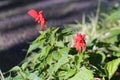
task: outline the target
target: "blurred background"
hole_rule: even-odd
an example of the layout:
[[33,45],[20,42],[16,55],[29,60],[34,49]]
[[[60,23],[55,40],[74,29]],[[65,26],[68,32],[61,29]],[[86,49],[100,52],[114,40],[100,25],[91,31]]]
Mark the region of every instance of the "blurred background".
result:
[[[31,9],[34,9],[38,11],[43,10],[44,12],[44,14],[47,20],[47,25],[50,27],[61,27],[61,28],[66,24],[76,23],[76,21],[80,21],[83,15],[83,14],[87,16],[96,14],[96,12],[98,4],[98,0],[3,0],[5,1],[0,1],[0,68],[2,71],[6,71],[10,69],[12,67],[20,63],[20,61],[24,59],[26,52],[29,46],[29,43],[35,39],[39,34],[39,27],[40,25],[36,23],[34,19],[26,13]],[[114,8],[119,7],[119,3],[118,5],[119,0],[101,0],[101,8],[103,12],[106,12]]]

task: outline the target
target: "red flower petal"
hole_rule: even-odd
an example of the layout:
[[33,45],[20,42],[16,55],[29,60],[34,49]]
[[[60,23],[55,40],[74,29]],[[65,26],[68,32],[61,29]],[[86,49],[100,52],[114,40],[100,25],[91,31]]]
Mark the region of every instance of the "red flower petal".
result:
[[29,10],[28,13],[28,14],[34,18],[37,18],[38,14],[38,12],[37,11],[32,9],[33,10]]

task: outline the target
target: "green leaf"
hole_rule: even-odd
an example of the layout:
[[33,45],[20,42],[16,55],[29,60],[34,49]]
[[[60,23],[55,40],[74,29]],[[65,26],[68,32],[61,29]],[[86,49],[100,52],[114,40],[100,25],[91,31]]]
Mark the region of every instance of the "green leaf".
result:
[[58,64],[57,62],[54,66],[53,72],[55,72],[63,65],[69,61],[67,57],[68,56],[63,56],[62,58],[58,60]]
[[47,59],[46,60],[47,64],[51,65],[51,64],[53,61],[53,56],[52,55],[48,55]]
[[116,21],[120,19],[120,15],[119,12],[120,14],[120,9],[118,10],[117,10],[113,12],[108,16],[106,18],[104,22],[107,23],[115,23]]
[[34,43],[32,44],[31,44],[27,52],[27,54],[38,48],[40,45],[39,43]]
[[47,45],[45,51],[46,51],[45,55],[46,53],[46,57],[50,51],[52,47],[52,46]]
[[101,61],[103,64],[106,58],[106,55],[102,52],[97,53],[100,54],[102,59]]
[[56,39],[55,34],[58,30],[60,28],[52,28],[50,35],[50,39],[48,40],[50,40],[50,44],[53,45],[54,44]]
[[27,54],[40,47],[41,45],[42,47],[45,42],[46,36],[46,35],[48,31],[44,31],[46,32],[41,33],[39,37],[35,40],[33,41],[29,48],[27,52]]
[[63,75],[65,75],[64,78],[65,80],[69,78],[70,77],[71,77],[76,73],[76,69],[70,69]]
[[105,65],[105,71],[107,75],[108,78],[111,79],[118,67],[120,63],[120,58],[113,60],[109,62]]
[[6,80],[13,80],[11,76],[10,76],[6,78],[4,79]]
[[61,69],[61,66],[67,63],[68,62],[69,62],[68,56],[69,48],[62,48],[64,49],[60,49],[57,51],[53,51],[52,55],[53,57],[54,60],[55,58],[54,64],[52,64],[48,70],[48,72],[50,72],[52,74],[56,72],[60,67]]
[[24,79],[22,75],[20,74],[19,74],[12,79],[13,80],[27,80],[25,79]]
[[13,67],[10,71],[10,72],[13,71],[20,71],[22,69],[18,66]]
[[28,62],[24,62],[26,63],[23,63],[21,67],[23,71],[24,71],[28,64]]
[[53,59],[56,60],[60,59],[62,55],[58,53],[60,52],[57,51],[53,51],[52,54]]
[[73,76],[76,72],[76,69],[71,69],[67,71],[65,75],[64,79],[68,79],[68,78]]
[[29,80],[44,80],[40,78],[35,74],[35,73],[31,73],[29,76]]
[[70,29],[66,29],[62,30],[62,32],[58,35],[58,39],[61,40],[63,40],[65,36],[71,35],[72,34],[72,30]]
[[52,46],[47,45],[45,46],[40,50],[42,51],[38,53],[41,54],[39,56],[42,60],[43,57],[47,57],[47,56],[49,53],[52,47]]
[[68,56],[68,55],[70,48],[66,47],[63,48],[58,50],[59,54],[61,54],[63,56]]
[[80,69],[78,73],[77,72],[75,76],[67,80],[92,80],[93,79],[93,75],[92,71],[89,70],[84,67],[80,68]]
[[78,70],[81,65],[81,63],[83,60],[83,54],[78,55],[80,56],[76,55],[75,57],[75,61],[76,67]]
[[104,40],[111,43],[112,42],[114,42],[119,41],[118,37],[120,34],[120,29],[119,28],[114,29],[114,28],[105,33],[108,35],[104,36]]
[[69,28],[62,30],[62,32],[61,33],[65,35],[63,36],[68,36],[68,35],[72,34],[72,30]]
[[120,57],[120,52],[113,52],[113,54],[112,55],[116,57]]
[[39,58],[41,54],[39,53],[40,54],[36,54],[32,57],[32,59],[33,57],[32,62],[35,62],[33,63],[39,62]]
[[60,47],[64,47],[64,43],[61,41],[57,42],[56,41],[56,46]]

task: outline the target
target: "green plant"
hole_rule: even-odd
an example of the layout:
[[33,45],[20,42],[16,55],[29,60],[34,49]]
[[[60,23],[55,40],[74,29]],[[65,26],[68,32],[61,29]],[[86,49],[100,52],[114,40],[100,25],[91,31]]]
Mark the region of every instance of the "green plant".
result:
[[[102,21],[98,19],[95,22],[96,18],[90,18],[90,22],[85,22],[85,16],[83,19],[82,25],[81,23],[69,25],[67,25],[67,29],[59,30],[59,28],[50,28],[45,31],[41,32],[40,36],[38,36],[36,40],[35,40],[31,43],[27,53],[26,59],[24,60],[20,66],[16,66],[12,68],[9,72],[15,76],[10,75],[4,79],[7,80],[95,80],[99,79],[104,80],[116,80],[120,79],[120,74],[119,70],[120,62],[120,24],[116,23],[117,19],[114,19],[112,24],[118,25],[116,26],[109,26],[104,24],[104,21],[109,20],[105,18]],[[74,35],[79,32],[84,33],[85,33],[87,37],[85,43],[82,39],[82,43],[75,41],[75,42],[79,44],[75,44],[72,48],[71,45],[72,46],[74,42]],[[81,46],[80,49],[76,47]],[[81,49],[82,46],[84,50]],[[93,31],[95,32],[93,34],[92,30]],[[84,37],[81,37],[84,39],[85,35]],[[73,48],[74,46],[76,49]],[[85,44],[86,41],[86,45]]]
[[[20,78],[23,80],[29,79],[30,80],[36,80],[34,79],[43,80],[54,80],[58,79],[61,80],[68,79],[72,80],[74,79],[78,80],[80,77],[83,80],[89,79],[88,80],[94,79],[93,78],[93,76],[92,71],[91,71],[85,67],[84,59],[87,59],[86,53],[79,54],[76,50],[68,46],[68,42],[65,41],[65,36],[72,34],[71,30],[67,29],[60,31],[62,32],[57,32],[58,30],[58,28],[51,28],[46,31],[45,31],[31,44],[29,49],[28,50],[29,59],[28,57],[21,66],[22,67],[19,67],[17,66],[10,70],[11,71],[17,71],[17,75],[15,77],[16,80]],[[90,74],[88,75],[90,76],[86,75],[86,77],[83,77],[84,74]],[[33,51],[37,49],[37,51]],[[78,75],[81,74],[81,76]],[[33,54],[30,54],[31,53]]]

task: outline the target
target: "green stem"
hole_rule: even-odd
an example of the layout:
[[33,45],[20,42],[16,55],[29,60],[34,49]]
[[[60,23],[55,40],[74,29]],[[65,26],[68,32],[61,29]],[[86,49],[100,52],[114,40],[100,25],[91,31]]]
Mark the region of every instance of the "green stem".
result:
[[3,75],[0,69],[1,80],[5,80]]
[[76,65],[77,70],[79,71],[79,67],[80,68],[83,57],[83,55],[81,51],[79,51],[77,55],[78,59]]

